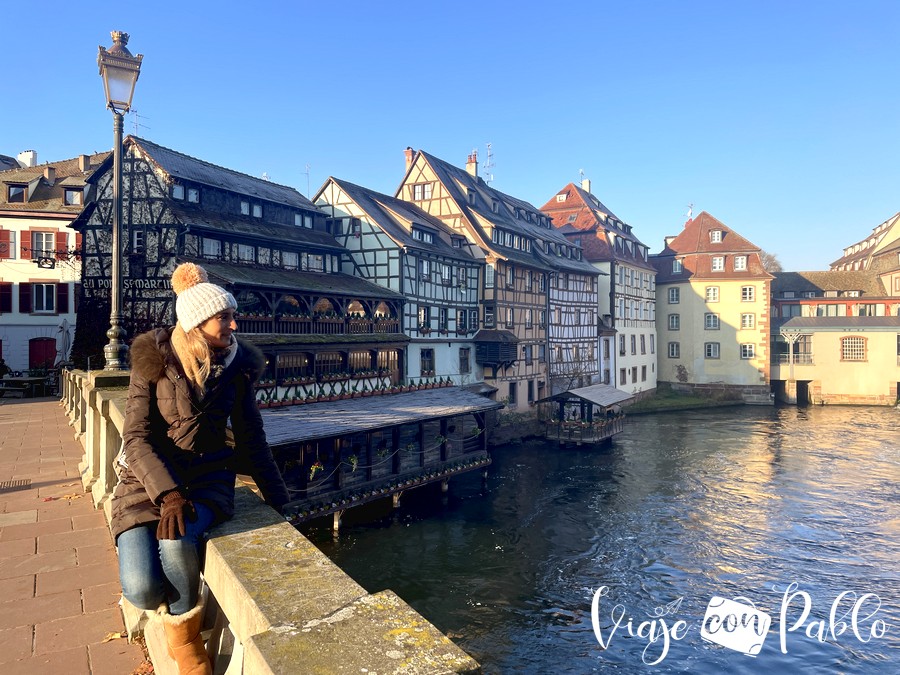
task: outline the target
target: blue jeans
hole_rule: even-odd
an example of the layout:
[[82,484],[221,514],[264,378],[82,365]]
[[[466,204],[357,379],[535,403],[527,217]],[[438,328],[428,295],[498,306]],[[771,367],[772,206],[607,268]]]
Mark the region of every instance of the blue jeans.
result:
[[194,503],[198,518],[193,522],[185,521],[186,535],[176,540],[156,540],[156,523],[131,529],[120,534],[117,539],[120,580],[125,598],[135,606],[145,610],[155,610],[165,602],[169,604],[169,612],[174,615],[186,613],[196,605],[198,599],[202,550],[205,542],[204,536],[214,520],[214,513],[203,504]]

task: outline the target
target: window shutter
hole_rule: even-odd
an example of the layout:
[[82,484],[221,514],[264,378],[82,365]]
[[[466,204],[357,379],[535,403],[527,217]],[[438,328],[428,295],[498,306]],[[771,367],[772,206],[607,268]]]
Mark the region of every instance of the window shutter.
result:
[[69,283],[64,282],[56,284],[56,310],[58,314],[64,314],[69,312]]
[[67,259],[67,242],[68,236],[65,231],[55,232],[55,238],[56,260],[63,260]]
[[81,232],[76,232],[75,237],[75,247],[77,259],[81,260],[82,250],[82,242],[83,238]]
[[78,312],[79,306],[80,297],[82,293],[82,285],[79,283],[75,283],[74,287],[73,310],[76,314]]
[[30,230],[22,230],[20,234],[20,259],[25,260],[31,260],[33,257],[31,250],[32,243]]
[[14,257],[11,249],[12,239],[12,232],[8,230],[4,230],[0,229],[0,259],[10,259]]
[[32,310],[32,284],[30,283],[23,282],[19,284],[19,313],[31,314]]
[[0,314],[5,313],[12,313],[12,304],[13,284],[10,282],[0,282]]

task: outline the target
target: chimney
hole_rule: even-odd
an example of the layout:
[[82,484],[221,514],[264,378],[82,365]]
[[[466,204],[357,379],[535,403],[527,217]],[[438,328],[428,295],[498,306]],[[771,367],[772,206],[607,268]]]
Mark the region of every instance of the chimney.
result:
[[33,150],[26,150],[18,154],[17,159],[20,165],[24,168],[30,168],[36,166],[37,162],[37,153]]
[[56,177],[56,167],[47,165],[44,170],[44,176],[50,186],[54,185]]
[[84,154],[79,156],[78,161],[78,167],[80,171],[84,172],[88,172],[90,169],[90,157]]
[[415,151],[408,145],[404,152],[406,160],[406,170],[408,171],[412,165],[414,159]]
[[477,160],[477,150],[473,150],[471,154],[469,154],[467,158],[466,169],[467,173],[468,173],[474,177],[478,177],[477,168],[478,163]]
[[584,178],[581,182],[581,186],[583,190],[589,193],[591,193],[591,183],[590,179],[586,178]]

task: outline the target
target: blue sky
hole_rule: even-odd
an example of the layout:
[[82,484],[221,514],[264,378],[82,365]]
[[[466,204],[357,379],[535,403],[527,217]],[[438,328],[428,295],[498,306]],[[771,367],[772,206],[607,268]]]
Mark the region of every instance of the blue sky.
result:
[[[35,149],[41,162],[111,148],[112,127],[95,61],[98,45],[111,46],[110,29],[129,32],[131,52],[146,55],[134,101],[141,136],[202,159],[314,193],[330,174],[391,194],[403,176],[405,146],[420,148],[461,166],[473,148],[485,162],[487,142],[493,145],[493,186],[540,207],[568,182],[590,177],[593,192],[656,253],[665,235],[680,231],[690,202],[780,258],[786,270],[822,269],[900,208],[900,63],[895,42],[900,29],[900,3],[895,0],[847,2],[578,2],[319,2],[94,2],[77,5],[52,0],[39,4],[17,3],[4,8],[4,93],[0,113],[0,155]],[[134,115],[127,116],[126,133],[134,133]]]

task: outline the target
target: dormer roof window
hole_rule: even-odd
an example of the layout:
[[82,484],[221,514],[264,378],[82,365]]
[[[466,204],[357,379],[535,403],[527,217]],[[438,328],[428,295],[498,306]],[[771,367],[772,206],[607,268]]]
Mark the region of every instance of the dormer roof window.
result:
[[721,243],[723,238],[723,234],[721,230],[710,230],[710,243]]
[[240,204],[240,211],[242,215],[250,215],[250,203],[246,200],[242,200]]
[[64,195],[64,201],[65,205],[83,205],[83,194],[84,196],[83,188],[65,188]]
[[433,233],[416,227],[412,228],[412,236],[415,240],[430,244],[433,243]]
[[8,203],[24,203],[27,190],[27,185],[21,184],[11,184],[8,186],[7,197]]
[[475,203],[475,198],[476,194],[474,190],[470,189],[468,189],[467,194],[468,204],[470,205],[474,205]]
[[172,187],[172,196],[174,199],[183,200],[185,193],[185,189],[183,185],[179,184],[174,184]]

